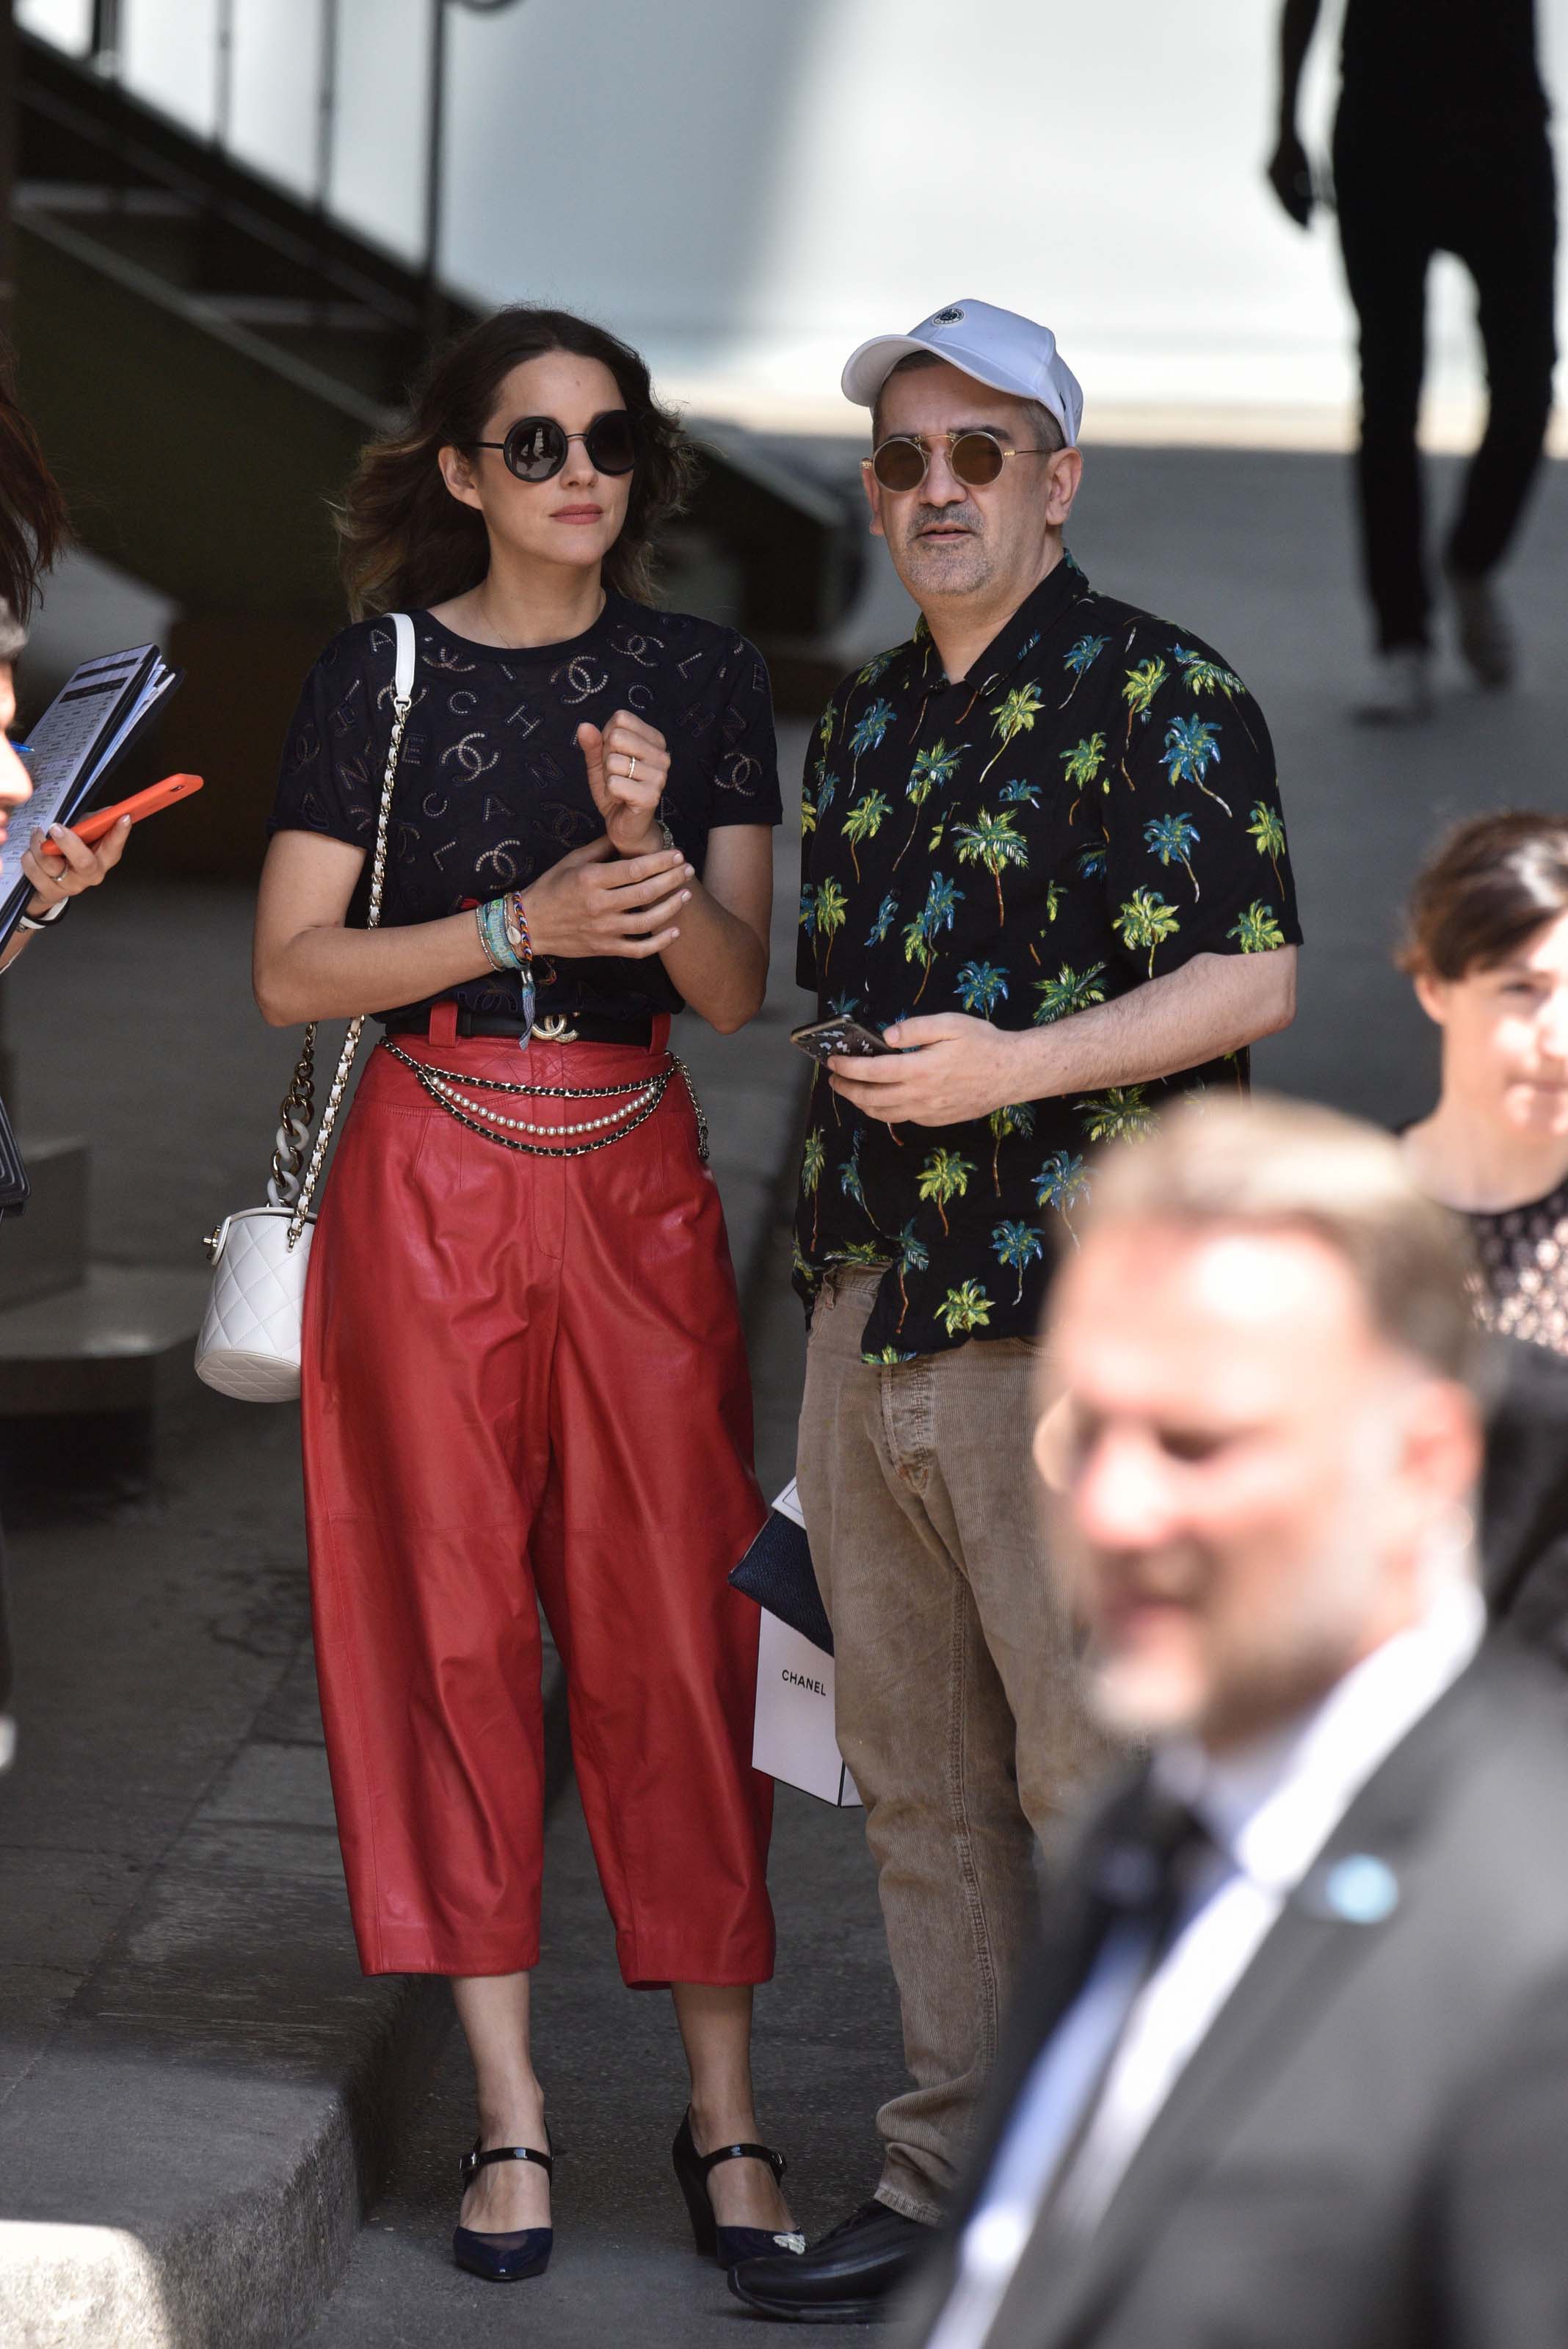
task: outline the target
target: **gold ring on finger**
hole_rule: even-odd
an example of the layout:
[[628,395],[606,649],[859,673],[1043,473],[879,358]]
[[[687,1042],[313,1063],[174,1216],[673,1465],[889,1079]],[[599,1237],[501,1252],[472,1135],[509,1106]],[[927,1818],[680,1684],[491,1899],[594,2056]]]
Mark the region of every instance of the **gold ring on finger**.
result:
[[634,781],[638,761],[635,753],[630,758],[628,776],[628,780]]

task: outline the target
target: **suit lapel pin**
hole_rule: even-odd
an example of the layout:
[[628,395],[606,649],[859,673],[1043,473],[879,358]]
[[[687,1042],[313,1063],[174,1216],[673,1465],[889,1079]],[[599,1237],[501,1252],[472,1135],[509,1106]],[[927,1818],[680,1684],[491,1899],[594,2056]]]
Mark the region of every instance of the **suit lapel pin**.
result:
[[1298,1899],[1309,1913],[1358,1925],[1375,1925],[1386,1921],[1398,1907],[1401,1890],[1395,1871],[1382,1859],[1371,1854],[1351,1854],[1313,1870],[1303,1884]]

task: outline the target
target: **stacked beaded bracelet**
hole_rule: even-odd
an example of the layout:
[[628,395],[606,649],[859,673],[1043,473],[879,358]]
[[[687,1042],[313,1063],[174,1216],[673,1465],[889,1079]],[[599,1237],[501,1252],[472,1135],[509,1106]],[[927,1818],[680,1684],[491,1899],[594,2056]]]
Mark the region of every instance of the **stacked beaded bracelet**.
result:
[[509,946],[506,935],[504,900],[496,899],[481,904],[474,912],[481,946],[493,969],[502,973],[515,973],[521,966]]

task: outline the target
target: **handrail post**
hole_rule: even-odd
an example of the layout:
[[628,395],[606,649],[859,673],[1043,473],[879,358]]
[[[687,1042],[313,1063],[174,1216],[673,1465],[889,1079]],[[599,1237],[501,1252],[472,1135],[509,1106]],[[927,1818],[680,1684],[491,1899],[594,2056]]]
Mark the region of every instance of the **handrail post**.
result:
[[335,152],[337,81],[338,55],[338,0],[321,0],[321,36],[318,68],[316,177],[315,237],[318,297],[318,319],[325,329],[327,313],[327,250],[331,222],[330,203]]
[[16,175],[17,139],[16,65],[19,48],[11,0],[0,0],[0,365],[4,362],[11,338],[15,290],[15,233],[12,222],[12,200]]
[[120,0],[93,0],[90,38],[90,62],[94,70],[105,78],[118,80],[119,77],[119,43],[121,15]]
[[[447,0],[432,0],[431,36],[427,145],[423,307],[427,339],[433,343],[443,338],[449,325],[449,311],[441,274],[441,250],[444,209],[444,122],[447,61]],[[496,15],[514,5],[514,0],[461,0],[475,15]]]
[[316,209],[324,219],[329,212],[332,174],[335,158],[336,105],[338,47],[339,0],[322,0],[321,36],[318,72]]
[[442,338],[445,326],[445,307],[440,273],[444,158],[444,109],[446,69],[446,0],[433,0],[428,107],[423,308],[427,341],[433,344]]
[[214,123],[212,144],[223,153],[227,153],[232,122],[234,17],[234,0],[219,0],[217,15],[214,94]]

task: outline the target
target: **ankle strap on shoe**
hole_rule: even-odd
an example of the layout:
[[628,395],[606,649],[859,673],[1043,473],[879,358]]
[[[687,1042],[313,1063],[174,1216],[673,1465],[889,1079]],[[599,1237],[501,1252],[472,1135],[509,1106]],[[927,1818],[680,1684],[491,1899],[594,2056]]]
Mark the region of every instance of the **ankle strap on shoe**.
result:
[[769,2167],[776,2179],[782,2178],[788,2167],[786,2158],[781,2153],[757,2143],[735,2143],[696,2157],[698,2168],[705,2178],[715,2166],[732,2159],[752,2158],[763,2161]]
[[476,2147],[460,2158],[460,2178],[466,2184],[484,2167],[508,2161],[528,2162],[543,2167],[548,2175],[553,2172],[555,2157],[525,2147],[499,2147],[482,2150]]

